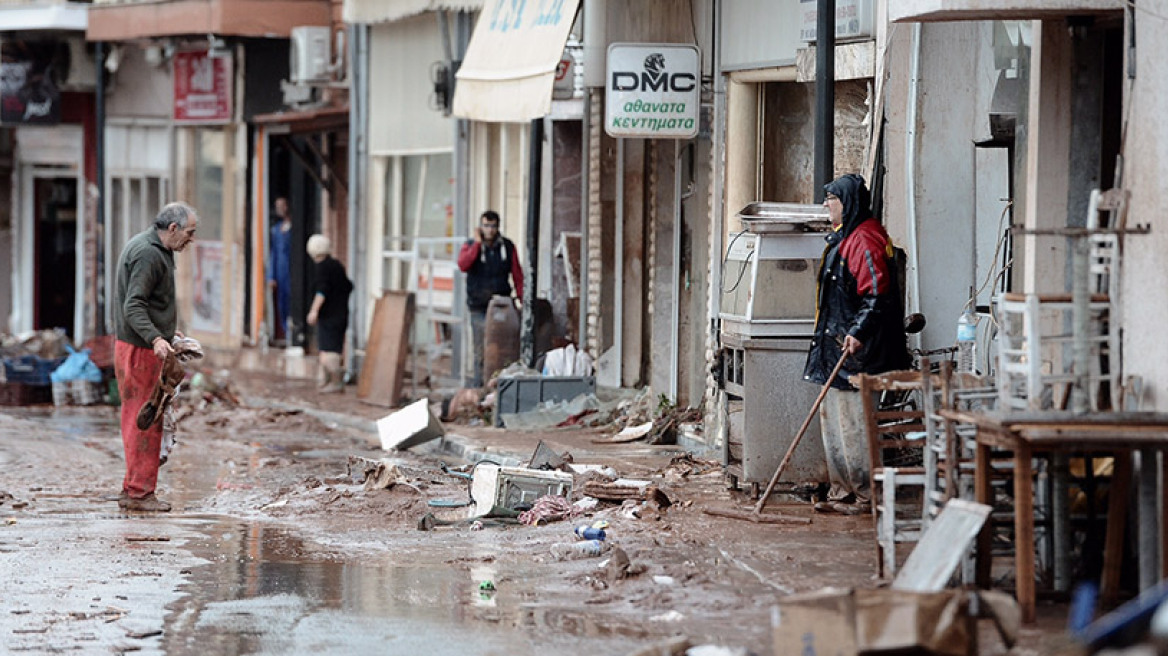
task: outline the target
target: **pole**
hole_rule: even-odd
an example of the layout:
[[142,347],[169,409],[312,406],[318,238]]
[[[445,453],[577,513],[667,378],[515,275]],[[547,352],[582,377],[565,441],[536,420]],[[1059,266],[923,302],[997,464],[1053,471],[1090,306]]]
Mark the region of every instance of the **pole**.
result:
[[816,203],[823,203],[824,196],[823,186],[834,178],[834,88],[835,0],[817,0],[816,55],[817,66],[816,81],[814,160],[814,197]]
[[105,124],[106,120],[105,101],[106,70],[104,65],[105,53],[105,42],[98,41],[96,45],[95,57],[96,61],[95,122],[95,148],[96,170],[94,183],[97,189],[97,201],[95,205],[95,223],[96,235],[100,240],[95,249],[95,274],[96,282],[95,297],[96,301],[95,314],[95,335],[102,335],[106,334],[105,301],[105,248],[109,241],[104,229],[105,149]]
[[543,118],[538,118],[531,121],[529,170],[528,177],[528,202],[526,252],[527,265],[524,277],[525,281],[523,299],[521,333],[521,361],[530,368],[534,368],[536,359],[535,346],[535,326],[534,303],[536,296],[540,219],[540,200],[543,136]]

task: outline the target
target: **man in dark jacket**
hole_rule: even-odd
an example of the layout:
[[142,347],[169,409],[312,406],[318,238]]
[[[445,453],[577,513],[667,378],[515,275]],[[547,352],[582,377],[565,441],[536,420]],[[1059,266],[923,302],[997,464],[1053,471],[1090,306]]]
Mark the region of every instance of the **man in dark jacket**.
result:
[[828,502],[816,505],[816,510],[852,514],[868,511],[870,500],[870,471],[865,422],[861,399],[847,379],[856,373],[878,373],[910,367],[903,322],[904,310],[896,274],[891,241],[881,223],[870,214],[870,195],[861,176],[846,175],[826,185],[825,204],[835,229],[827,238],[819,275],[815,331],[803,378],[822,386],[844,353],[849,354],[820,409],[821,428],[831,483]]
[[198,219],[195,210],[185,203],[175,202],[163,207],[151,227],[130,239],[122,251],[116,270],[116,292],[113,311],[117,341],[115,345],[115,372],[121,398],[121,428],[127,469],[118,505],[124,509],[143,511],[169,511],[171,505],[155,497],[160,458],[162,422],[153,422],[145,431],[138,428],[137,417],[142,406],[150,399],[164,363],[174,353],[170,342],[176,335],[177,318],[175,301],[174,252],[181,252],[194,240]]
[[470,313],[474,351],[474,386],[483,385],[483,359],[486,311],[493,295],[511,296],[512,288],[508,277],[513,280],[517,296],[521,299],[523,295],[523,273],[514,244],[499,232],[500,217],[495,211],[489,210],[481,214],[480,223],[473,240],[469,240],[462,246],[458,259],[458,266],[467,276],[467,305]]

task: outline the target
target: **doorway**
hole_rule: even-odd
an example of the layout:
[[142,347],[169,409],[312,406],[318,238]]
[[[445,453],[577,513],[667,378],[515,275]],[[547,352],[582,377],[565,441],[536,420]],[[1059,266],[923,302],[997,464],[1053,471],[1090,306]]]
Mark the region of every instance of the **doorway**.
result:
[[33,328],[38,329],[62,328],[74,338],[76,295],[78,213],[77,180],[74,176],[43,177],[37,176],[32,179],[32,191],[34,231],[34,305]]

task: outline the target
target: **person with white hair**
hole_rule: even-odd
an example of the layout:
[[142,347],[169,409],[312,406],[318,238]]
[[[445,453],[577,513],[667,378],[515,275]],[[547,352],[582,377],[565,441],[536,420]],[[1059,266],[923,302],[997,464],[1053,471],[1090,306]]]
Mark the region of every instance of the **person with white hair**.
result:
[[306,250],[314,262],[315,274],[313,278],[313,301],[307,316],[307,324],[316,327],[317,344],[323,376],[320,386],[322,393],[341,393],[344,389],[343,371],[341,361],[349,315],[348,300],[353,287],[342,264],[331,256],[332,248],[330,240],[322,234],[314,234],[308,240]]

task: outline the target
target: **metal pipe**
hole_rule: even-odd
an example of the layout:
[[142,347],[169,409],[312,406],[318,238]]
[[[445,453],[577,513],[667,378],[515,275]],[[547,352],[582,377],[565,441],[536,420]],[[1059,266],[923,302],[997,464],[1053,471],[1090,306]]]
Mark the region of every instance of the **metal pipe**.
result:
[[96,63],[95,116],[95,147],[96,169],[94,183],[97,189],[97,201],[95,205],[95,221],[96,233],[103,241],[95,249],[96,260],[95,267],[96,288],[95,293],[95,335],[106,335],[105,298],[106,283],[105,276],[105,249],[110,240],[104,228],[105,220],[104,210],[105,204],[105,150],[106,98],[105,91],[106,81],[104,61],[105,57],[105,42],[99,41],[96,45],[95,55]]
[[920,60],[922,33],[921,23],[913,23],[910,53],[910,70],[905,133],[905,202],[909,263],[909,273],[911,284],[908,312],[913,313],[920,311],[920,271],[918,263],[918,219],[916,209],[916,143],[917,113],[919,97]]
[[[464,119],[454,119],[454,147],[452,169],[454,176],[453,221],[453,234],[464,237],[469,234],[469,187],[470,183],[469,150],[469,122]],[[465,371],[463,334],[467,317],[465,310],[465,276],[455,275],[454,280],[452,311],[463,317],[464,321],[451,324],[452,362],[452,376],[457,380],[463,380]],[[470,18],[467,12],[461,11],[456,14],[455,27],[455,61],[451,62],[451,80],[455,79],[456,65],[463,58],[470,39]]]
[[680,273],[681,257],[681,242],[683,199],[681,155],[692,147],[692,143],[683,148],[674,142],[674,213],[672,230],[671,295],[670,302],[672,306],[670,352],[669,397],[675,404],[678,398],[680,337],[679,330],[681,315],[680,292],[681,288]]
[[625,193],[624,189],[625,167],[625,139],[617,138],[616,143],[616,189],[614,243],[614,290],[613,299],[614,307],[613,340],[614,364],[616,371],[616,387],[623,387],[623,331],[624,309],[623,295],[624,273],[624,212]]
[[592,255],[588,247],[590,234],[589,223],[590,185],[597,183],[590,175],[591,164],[590,156],[591,130],[596,129],[591,123],[591,106],[594,101],[591,93],[586,90],[584,94],[584,118],[581,122],[581,174],[582,178],[580,223],[581,227],[579,270],[575,272],[578,279],[577,338],[577,348],[583,350],[587,348],[587,331],[589,307],[588,297],[589,289],[589,265]]
[[817,0],[816,57],[817,62],[816,83],[815,124],[814,198],[816,203],[823,203],[824,197],[823,186],[834,178],[834,60],[835,34],[835,0]]
[[[360,232],[366,227],[367,206],[364,191],[367,184],[368,142],[368,47],[370,28],[362,24],[352,24],[348,27],[352,32],[348,44],[352,72],[350,102],[349,149],[349,183],[348,205],[349,259],[355,292],[351,297],[353,320],[351,326],[364,326],[367,312],[367,301],[370,297],[368,288],[366,240]],[[357,349],[364,346],[360,337],[363,331],[353,328],[348,337],[350,346],[345,365],[348,370],[354,370],[354,359]],[[265,137],[263,144],[267,156],[267,142]],[[270,171],[271,166],[265,166],[265,173]]]
[[541,182],[544,118],[538,118],[531,121],[530,132],[528,182],[528,201],[526,247],[527,270],[525,274],[520,345],[522,363],[531,368],[535,368],[535,325],[534,306],[538,277]]
[[1156,449],[1144,448],[1137,452],[1138,479],[1137,505],[1138,555],[1138,571],[1139,587],[1141,591],[1151,588],[1160,581],[1159,524],[1157,510],[1158,456]]
[[585,0],[583,17],[584,23],[583,58],[584,68],[584,83],[586,87],[605,87],[606,55],[606,21],[607,17],[606,6],[606,0]]

